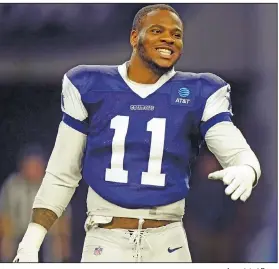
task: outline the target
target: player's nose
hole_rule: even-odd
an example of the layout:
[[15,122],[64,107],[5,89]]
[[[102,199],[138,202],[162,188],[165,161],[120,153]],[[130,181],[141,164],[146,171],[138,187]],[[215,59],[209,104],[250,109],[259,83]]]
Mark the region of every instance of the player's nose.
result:
[[165,31],[161,34],[160,39],[160,41],[166,43],[170,44],[174,44],[174,40],[172,35],[170,31]]
[[174,39],[172,37],[168,36],[163,36],[165,37],[161,37],[161,42],[166,43],[172,45],[174,44]]

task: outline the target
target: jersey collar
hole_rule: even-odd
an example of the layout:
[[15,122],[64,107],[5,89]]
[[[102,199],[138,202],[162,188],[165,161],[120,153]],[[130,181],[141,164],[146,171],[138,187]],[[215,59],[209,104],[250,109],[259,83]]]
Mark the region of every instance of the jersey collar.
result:
[[129,79],[127,73],[127,63],[129,62],[126,62],[121,65],[118,66],[118,71],[121,76],[130,89],[139,96],[144,99],[153,93],[157,90],[162,86],[176,74],[176,72],[174,68],[165,74],[161,76],[157,82],[153,84],[145,84],[137,83]]

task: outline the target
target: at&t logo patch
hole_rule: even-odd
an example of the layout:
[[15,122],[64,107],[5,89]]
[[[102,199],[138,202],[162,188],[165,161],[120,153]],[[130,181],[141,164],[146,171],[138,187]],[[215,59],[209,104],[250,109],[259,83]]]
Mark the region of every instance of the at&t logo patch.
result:
[[178,95],[179,93],[180,98],[176,98],[175,103],[184,104],[189,104],[190,100],[191,99],[185,98],[188,97],[190,95],[190,91],[189,89],[184,87],[185,88],[180,88],[178,91]]
[[190,101],[190,99],[178,98],[177,97],[175,103],[186,104],[188,104]]
[[189,96],[190,94],[190,90],[187,88],[180,88],[178,91],[180,97],[185,98]]

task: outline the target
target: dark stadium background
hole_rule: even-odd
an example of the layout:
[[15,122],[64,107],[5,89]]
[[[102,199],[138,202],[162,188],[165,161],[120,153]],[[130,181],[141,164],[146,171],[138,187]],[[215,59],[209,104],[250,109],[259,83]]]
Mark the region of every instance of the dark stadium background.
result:
[[[204,148],[195,165],[191,182],[192,189],[187,204],[185,222],[193,261],[208,262],[277,262],[277,93],[277,4],[173,4],[185,22],[185,51],[176,69],[194,72],[211,72],[220,76],[232,85],[232,100],[235,124],[240,128],[260,160],[262,171],[262,176],[250,199],[244,205],[240,202],[232,202],[224,193],[224,186],[219,182],[211,182],[206,178],[207,173],[220,168],[210,153]],[[0,4],[0,186],[8,175],[16,169],[16,161],[19,150],[26,144],[35,142],[42,144],[48,157],[53,147],[59,122],[61,118],[60,104],[61,84],[63,74],[69,69],[78,64],[121,64],[129,58],[131,50],[129,44],[129,33],[134,15],[144,4]],[[72,254],[71,261],[76,262],[80,260],[84,234],[83,226],[86,212],[85,203],[87,187],[82,182],[72,201],[73,211]]]

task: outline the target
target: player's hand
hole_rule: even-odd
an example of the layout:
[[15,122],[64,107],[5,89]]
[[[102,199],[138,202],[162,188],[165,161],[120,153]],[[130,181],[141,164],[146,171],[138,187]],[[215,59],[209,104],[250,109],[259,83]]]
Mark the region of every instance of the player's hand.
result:
[[31,262],[38,262],[38,254],[39,250],[35,248],[30,248],[30,246],[22,246],[20,243],[18,249],[17,254],[13,261],[15,263],[26,262],[30,263]]
[[20,243],[18,248],[16,257],[14,258],[13,262],[38,262],[38,256],[39,250],[47,232],[47,229],[42,226],[42,225],[35,223],[31,222],[29,224],[25,234],[22,239],[21,243]]
[[209,179],[218,180],[222,180],[226,186],[227,185],[229,186],[225,188],[225,192],[227,195],[231,195],[231,199],[235,201],[239,198],[244,202],[248,199],[251,194],[253,186],[253,184],[256,179],[254,170],[249,166],[247,165],[242,165],[238,166],[234,166],[226,168],[222,170],[211,173],[208,176]]

